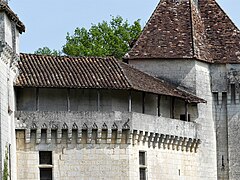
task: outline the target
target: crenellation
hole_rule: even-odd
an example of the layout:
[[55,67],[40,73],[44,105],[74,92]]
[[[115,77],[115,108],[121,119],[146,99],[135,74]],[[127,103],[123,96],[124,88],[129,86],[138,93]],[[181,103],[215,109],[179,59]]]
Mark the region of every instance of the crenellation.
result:
[[176,150],[176,148],[178,145],[178,141],[180,140],[178,136],[175,136],[172,144],[172,150]]
[[191,146],[193,143],[192,144],[192,140],[193,139],[189,138],[186,145],[186,152],[188,152],[189,151]]
[[154,139],[153,142],[153,148],[156,148],[158,144],[159,140],[159,133],[155,133]]
[[95,141],[92,137],[93,133],[92,134],[93,130],[91,128],[87,130],[87,144],[95,143]]
[[159,139],[158,148],[163,148],[164,134],[161,134]]
[[221,105],[222,103],[222,92],[218,92],[217,95],[218,104]]
[[169,139],[169,135],[164,135],[163,146],[164,149],[166,149],[168,144]]
[[188,138],[184,137],[181,144],[181,150],[184,151],[186,150],[187,139]]
[[[62,130],[61,129],[57,129],[57,143],[60,144],[62,139]],[[37,140],[38,142],[38,139]]]
[[101,129],[98,131],[97,132],[97,138],[96,142],[97,144],[101,144],[101,140],[103,139],[102,132],[105,130]]
[[195,150],[196,153],[196,148],[197,140],[195,138],[191,144],[190,148],[190,152],[193,152]]
[[115,130],[113,129],[108,129],[107,132],[107,143],[110,144],[111,144],[112,140],[112,130]]
[[31,135],[31,129],[27,129],[26,131],[25,129],[25,143],[28,144],[30,143]]
[[52,133],[50,128],[47,128],[46,133],[46,144],[50,144],[52,141]]
[[123,129],[122,133],[122,137],[126,137],[122,139],[124,140],[122,142],[130,145],[131,143],[132,145],[133,134],[133,130],[129,130]]
[[77,131],[77,144],[80,144],[81,143],[82,135],[82,131],[83,130],[79,129]]

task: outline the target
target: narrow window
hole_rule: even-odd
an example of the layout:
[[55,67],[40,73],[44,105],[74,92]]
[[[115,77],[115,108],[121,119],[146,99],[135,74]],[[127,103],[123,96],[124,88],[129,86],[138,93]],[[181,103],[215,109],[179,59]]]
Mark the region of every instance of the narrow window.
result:
[[233,104],[237,103],[235,102],[236,98],[236,91],[235,84],[231,84],[231,103]]
[[147,176],[146,169],[147,171],[146,160],[146,152],[142,151],[140,151],[139,154],[139,172],[140,180],[147,180]]
[[52,180],[52,152],[50,151],[40,151],[39,154],[39,160],[40,176],[40,180]]

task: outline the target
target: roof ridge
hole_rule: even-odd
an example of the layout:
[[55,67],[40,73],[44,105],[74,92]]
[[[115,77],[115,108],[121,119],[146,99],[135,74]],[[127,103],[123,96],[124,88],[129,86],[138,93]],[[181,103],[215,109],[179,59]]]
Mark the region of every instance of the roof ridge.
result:
[[66,54],[62,55],[55,55],[43,54],[27,53],[20,53],[20,55],[24,55],[37,56],[53,57],[68,58],[75,58],[79,59],[84,58],[84,59],[87,58],[94,59],[98,59],[103,58],[101,59],[112,58],[116,58],[113,56],[78,56],[64,55]]
[[132,83],[127,76],[125,71],[120,64],[124,63],[125,64],[127,63],[121,62],[120,61],[116,63],[117,65],[120,69],[124,75],[125,78],[129,84],[130,88],[133,88],[133,84]]
[[192,7],[193,3],[192,5],[192,0],[189,0],[190,14],[190,20],[191,34],[192,48],[193,57],[196,57],[195,52],[195,43],[193,35],[194,37],[194,31],[195,29],[193,25],[193,16]]

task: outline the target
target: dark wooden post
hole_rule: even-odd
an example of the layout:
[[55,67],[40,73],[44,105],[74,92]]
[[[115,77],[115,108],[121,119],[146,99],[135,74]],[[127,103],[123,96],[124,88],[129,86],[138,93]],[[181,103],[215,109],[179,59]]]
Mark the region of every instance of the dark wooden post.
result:
[[67,91],[67,111],[70,111],[70,88],[68,88]]
[[174,119],[175,117],[175,97],[172,97],[172,102],[171,106],[172,104],[171,111],[171,115],[172,117],[170,118]]
[[39,88],[36,88],[36,111],[39,111]]
[[144,91],[142,94],[142,112],[144,115],[145,111],[145,99],[146,95]]
[[160,106],[161,99],[161,95],[158,95],[157,98],[157,115],[160,116],[161,115]]
[[97,93],[97,111],[100,111],[100,90],[98,88]]
[[188,103],[189,102],[185,101],[185,121],[189,122],[187,121],[189,121],[188,116]]

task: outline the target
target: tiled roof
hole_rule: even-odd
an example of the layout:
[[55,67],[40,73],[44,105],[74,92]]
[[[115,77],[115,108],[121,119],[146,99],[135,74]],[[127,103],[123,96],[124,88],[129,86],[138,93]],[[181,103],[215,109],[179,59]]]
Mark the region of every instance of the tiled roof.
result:
[[0,12],[4,12],[8,15],[10,19],[16,23],[17,29],[18,29],[20,33],[25,32],[25,27],[23,23],[22,23],[18,17],[11,9],[5,1],[1,0],[0,1]]
[[238,29],[229,18],[226,14],[214,0],[197,0],[198,4],[191,0],[161,0],[145,27],[142,33],[134,46],[126,56],[126,59],[184,59],[196,59],[212,63],[240,63],[240,33]]
[[76,88],[85,88],[108,89],[120,89],[141,91],[177,97],[181,98],[189,102],[205,102],[205,101],[187,92],[180,90],[164,81],[153,77],[130,66],[124,63],[118,61],[112,57],[103,58],[89,57],[78,57],[56,56],[50,56],[27,54],[21,54],[18,64],[19,71],[19,75],[15,83],[15,86],[22,87],[41,87]]
[[210,51],[212,54],[214,63],[240,63],[240,31],[226,14],[216,2],[215,0],[199,0],[200,4],[199,6],[201,15],[203,22],[205,25],[205,30],[206,34],[209,44]]

